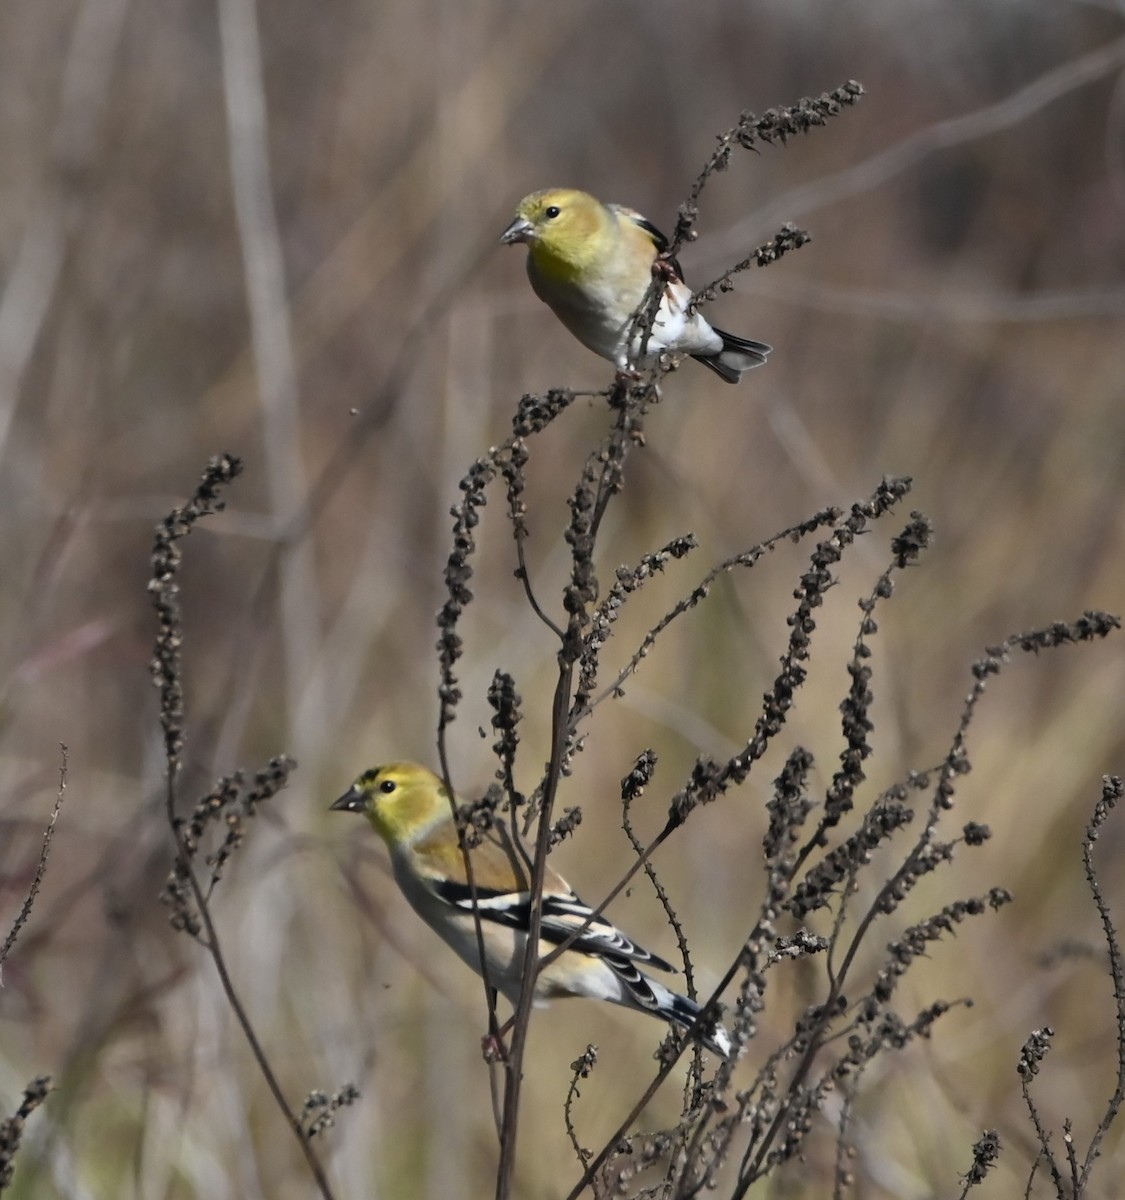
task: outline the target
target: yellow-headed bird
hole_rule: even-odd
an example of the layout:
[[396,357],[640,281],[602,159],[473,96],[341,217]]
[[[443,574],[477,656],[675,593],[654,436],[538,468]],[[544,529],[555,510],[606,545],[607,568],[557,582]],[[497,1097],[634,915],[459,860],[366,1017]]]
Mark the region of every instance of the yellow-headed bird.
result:
[[639,366],[650,366],[663,352],[685,353],[710,368],[728,383],[737,383],[743,372],[764,363],[771,347],[759,341],[741,338],[712,327],[699,312],[690,310],[691,292],[675,259],[661,259],[670,244],[661,232],[640,214],[626,207],[603,203],[583,191],[559,188],[535,192],[524,198],[517,207],[515,218],[501,236],[502,243],[527,243],[527,270],[534,291],[579,341],[624,372],[640,351],[641,337],[629,338],[630,327],[652,281],[655,263],[664,292]]
[[[363,814],[389,847],[395,880],[414,909],[470,967],[481,972],[473,902],[447,792],[441,780],[427,768],[410,762],[393,762],[365,771],[331,808]],[[574,936],[568,948],[539,972],[536,982],[536,1002],[573,995],[601,999],[652,1014],[682,1029],[694,1029],[708,1049],[724,1057],[731,1055],[731,1038],[721,1026],[697,1023],[701,1006],[647,975],[640,966],[671,971],[668,963],[640,948],[602,916],[596,916],[548,865],[542,901],[540,958]],[[500,824],[470,851],[489,981],[514,1005],[518,1004],[529,917],[530,872]]]

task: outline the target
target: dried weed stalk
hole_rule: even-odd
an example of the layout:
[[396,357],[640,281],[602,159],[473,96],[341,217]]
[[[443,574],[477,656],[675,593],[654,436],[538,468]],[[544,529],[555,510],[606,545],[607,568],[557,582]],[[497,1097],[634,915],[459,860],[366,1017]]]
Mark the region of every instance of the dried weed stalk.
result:
[[[579,1084],[596,1078],[593,1046],[575,1061],[562,1116],[579,1168],[567,1195],[685,1198],[720,1189],[733,1200],[802,1155],[835,1098],[835,1197],[851,1188],[850,1116],[870,1064],[923,1038],[961,998],[941,999],[904,1014],[895,1007],[900,982],[915,963],[966,921],[1010,902],[1003,888],[951,900],[923,919],[889,934],[883,930],[921,880],[988,841],[988,828],[971,820],[952,833],[945,828],[970,761],[966,740],[980,699],[1014,653],[1100,639],[1119,626],[1118,618],[1100,612],[1008,638],[973,665],[970,691],[944,757],[866,800],[863,794],[873,726],[871,644],[898,575],[916,563],[932,537],[926,517],[911,512],[892,539],[886,566],[863,596],[841,704],[841,748],[829,783],[815,791],[815,757],[806,746],[790,746],[767,803],[760,906],[745,915],[743,943],[709,996],[697,997],[688,938],[652,856],[703,805],[720,801],[746,781],[779,737],[806,680],[820,609],[858,538],[885,525],[911,491],[909,478],[889,478],[848,508],[827,508],[711,567],[610,670],[603,659],[622,613],[657,575],[698,548],[689,532],[617,569],[604,587],[597,546],[603,519],[625,485],[627,461],[645,446],[645,419],[675,361],[667,357],[648,372],[625,371],[602,393],[609,415],[606,433],[586,456],[568,500],[569,575],[557,601],[536,595],[529,574],[525,492],[535,439],[581,394],[562,389],[521,399],[508,438],[475,461],[460,483],[438,623],[438,751],[447,786],[452,784],[446,737],[463,699],[456,669],[465,649],[459,629],[473,592],[478,527],[492,491],[501,487],[525,599],[556,644],[557,676],[550,702],[551,730],[547,765],[529,791],[520,791],[518,761],[524,704],[514,675],[497,669],[488,692],[497,780],[482,799],[456,812],[471,889],[472,847],[481,830],[502,821],[527,862],[531,888],[524,988],[505,1053],[490,1065],[500,1151],[495,1196],[513,1196],[524,1059],[535,977],[566,945],[539,959],[537,937],[547,856],[582,820],[577,806],[555,814],[559,785],[586,744],[596,710],[618,698],[673,625],[703,606],[720,576],[750,570],[783,543],[812,543],[796,586],[784,654],[743,746],[723,760],[700,756],[686,777],[669,787],[665,826],[646,845],[632,826],[630,806],[656,783],[657,753],[640,753],[621,781],[622,822],[634,859],[597,911],[644,871],[675,932],[690,994],[702,1002],[696,1030],[667,1033],[655,1072],[611,1137],[599,1147],[584,1146],[579,1130]],[[185,740],[178,577],[182,540],[201,518],[221,509],[223,491],[241,470],[237,458],[213,459],[194,497],[158,527],[150,589],[160,625],[153,664],[167,764],[166,811],[176,850],[164,895],[174,927],[191,935],[211,956],[233,1012],[324,1198],[333,1195],[311,1143],[358,1094],[350,1084],[332,1095],[312,1091],[298,1114],[288,1105],[231,981],[211,910],[216,887],[258,807],[283,788],[294,763],[281,755],[248,779],[241,771],[222,779],[184,815],[177,790]],[[1120,948],[1092,866],[1091,847],[1122,787],[1108,780],[1084,846],[1087,876],[1105,930],[1118,1016],[1118,1075],[1113,1095],[1081,1163],[1066,1126],[1064,1157],[1057,1154],[1028,1088],[1048,1049],[1051,1030],[1036,1031],[1026,1044],[1019,1069],[1041,1156],[1061,1197],[1081,1194],[1103,1139],[1125,1096],[1125,983]],[[854,105],[863,89],[851,82],[827,95],[758,116],[746,112],[724,136],[682,205],[666,257],[693,238],[704,186],[737,149],[784,142]],[[778,972],[807,961],[817,966],[817,998],[768,1041],[762,1019]],[[640,1130],[640,1115],[689,1047],[692,1051],[678,1121],[663,1130]],[[705,304],[750,265],[766,265],[809,241],[806,232],[788,226],[695,295]],[[713,1066],[702,1053],[699,1037],[720,1017],[723,999],[735,1054]],[[974,1147],[962,1195],[981,1181],[1000,1153],[999,1138],[987,1130]],[[660,270],[634,321],[641,355],[659,303]],[[499,1044],[495,997],[484,975],[491,1044]]]
[[49,1076],[41,1076],[32,1080],[25,1089],[22,1101],[13,1115],[0,1122],[0,1191],[5,1190],[12,1182],[14,1170],[14,1159],[21,1143],[27,1118],[44,1101],[51,1090],[51,1080]]
[[[161,898],[171,911],[171,926],[192,936],[210,954],[228,1002],[272,1096],[297,1140],[322,1197],[331,1200],[333,1195],[321,1162],[310,1143],[313,1135],[327,1127],[336,1108],[351,1101],[351,1086],[337,1095],[349,1098],[309,1108],[311,1097],[300,1116],[292,1110],[233,982],[211,908],[212,895],[230,858],[241,843],[246,821],[284,786],[295,763],[285,755],[275,758],[257,774],[247,790],[242,771],[220,780],[212,790],[195,804],[189,816],[181,816],[177,784],[182,765],[186,734],[182,672],[183,624],[179,598],[180,544],[201,518],[222,511],[224,490],[242,470],[240,459],[222,454],[209,461],[196,492],[186,504],[170,513],[157,527],[152,556],[152,576],[149,586],[159,625],[151,671],[159,693],[166,766],[165,810],[175,847],[171,870]],[[196,869],[199,851],[213,829],[221,825],[224,833],[204,859],[206,878]]]
[[1087,1194],[1092,1172],[1105,1137],[1125,1103],[1125,963],[1121,943],[1104,896],[1093,858],[1093,850],[1109,817],[1125,793],[1125,785],[1120,777],[1107,776],[1087,828],[1082,847],[1084,873],[1101,925],[1106,946],[1108,975],[1111,982],[1115,1007],[1116,1053],[1114,1088],[1085,1152],[1082,1156],[1076,1147],[1071,1119],[1064,1119],[1062,1154],[1054,1147],[1043,1117],[1031,1093],[1031,1084],[1041,1069],[1055,1033],[1051,1027],[1034,1030],[1023,1046],[1017,1066],[1021,1089],[1040,1151],[1028,1179],[1027,1191],[1029,1195],[1038,1165],[1046,1163],[1055,1195],[1061,1200],[1070,1200]]
[[[46,872],[53,834],[61,809],[67,786],[68,752],[66,744],[60,744],[59,779],[52,811],[44,831],[38,861],[25,898],[8,934],[0,948],[0,984],[2,984],[2,969],[32,911]],[[20,1146],[27,1117],[44,1101],[51,1090],[51,1076],[43,1075],[32,1080],[25,1089],[23,1099],[14,1115],[0,1122],[0,1191],[4,1190],[12,1183],[15,1156]]]
[[38,861],[26,896],[8,934],[0,948],[0,983],[2,983],[2,968],[9,956],[22,929],[29,918],[43,880],[45,876],[54,830],[60,813],[67,786],[68,750],[66,744],[60,744],[59,779],[52,811],[44,831]]
[[[898,574],[915,564],[932,538],[928,519],[914,511],[891,540],[887,563],[863,598],[840,709],[842,747],[831,779],[819,795],[811,790],[815,757],[806,747],[792,746],[768,802],[769,827],[762,846],[763,896],[759,909],[746,915],[744,940],[688,1036],[668,1032],[656,1072],[611,1137],[597,1150],[584,1145],[577,1128],[579,1083],[590,1078],[598,1057],[592,1048],[576,1060],[564,1107],[564,1125],[580,1166],[567,1196],[693,1197],[717,1189],[734,1200],[799,1156],[833,1096],[838,1117],[834,1196],[851,1186],[849,1115],[870,1063],[931,1035],[934,1025],[964,998],[938,999],[904,1014],[894,1007],[900,982],[916,961],[968,920],[998,909],[1012,899],[1001,887],[951,901],[921,920],[888,936],[884,928],[921,880],[988,841],[988,827],[969,820],[954,834],[944,829],[970,763],[966,739],[980,699],[1014,653],[1100,639],[1119,626],[1118,618],[1100,612],[1008,638],[973,665],[971,687],[944,757],[861,802],[873,726],[871,644]],[[485,799],[460,814],[467,868],[475,822],[504,820],[527,862],[532,881],[525,981],[505,1058],[492,1064],[500,1149],[495,1196],[507,1200],[513,1192],[524,1053],[535,977],[566,945],[538,958],[538,930],[547,854],[581,820],[578,808],[554,816],[559,785],[584,747],[594,711],[617,698],[671,625],[703,604],[720,575],[749,570],[782,543],[814,542],[794,592],[787,647],[745,745],[722,762],[702,756],[671,794],[664,829],[646,846],[630,822],[630,804],[654,783],[656,753],[644,751],[622,781],[623,823],[635,859],[598,908],[599,913],[642,870],[649,877],[679,944],[690,995],[696,997],[689,942],[652,860],[653,852],[703,806],[743,784],[782,732],[806,677],[819,611],[856,539],[883,524],[910,492],[910,479],[889,478],[847,509],[828,508],[712,567],[645,635],[604,683],[604,656],[622,612],[656,575],[697,548],[690,532],[616,570],[604,588],[597,559],[598,533],[609,506],[623,489],[628,458],[645,446],[645,419],[675,361],[664,360],[648,373],[622,372],[607,391],[609,429],[585,459],[569,500],[570,575],[555,604],[533,593],[528,570],[525,486],[535,437],[569,407],[576,395],[563,389],[521,399],[509,438],[476,461],[461,481],[445,575],[447,597],[438,618],[438,749],[447,785],[452,783],[445,736],[462,700],[456,667],[464,652],[460,621],[472,601],[477,531],[493,485],[502,481],[519,577],[529,604],[556,642],[558,672],[550,704],[551,734],[547,768],[527,794],[516,786],[521,702],[513,676],[497,671],[490,690],[498,780]],[[700,197],[709,178],[725,167],[735,147],[785,141],[853,105],[863,90],[852,82],[826,96],[757,117],[747,113],[721,140],[681,209],[667,257],[694,236]],[[819,997],[792,1019],[789,1035],[767,1046],[761,1023],[775,973],[808,958],[819,964]],[[680,1118],[668,1129],[640,1132],[636,1122],[688,1047],[694,1047]],[[695,296],[705,303],[749,265],[767,265],[809,238],[787,225],[772,239]],[[697,1038],[718,1017],[721,996],[731,1004],[727,1020],[737,1053],[710,1072]],[[994,1134],[985,1134],[974,1149],[965,1189],[980,1181],[1000,1150]],[[634,319],[642,351],[659,303],[659,278]],[[485,979],[491,1031],[497,1028],[493,994]],[[1062,1173],[1039,1134],[1053,1174]],[[1120,1007],[1119,961],[1113,974]],[[1111,1109],[1119,1108],[1122,1076]]]

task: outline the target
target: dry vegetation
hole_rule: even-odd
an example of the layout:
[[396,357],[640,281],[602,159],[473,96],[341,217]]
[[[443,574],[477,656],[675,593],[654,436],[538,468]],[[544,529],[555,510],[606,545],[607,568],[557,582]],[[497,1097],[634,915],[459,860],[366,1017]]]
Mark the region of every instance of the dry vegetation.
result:
[[[640,844],[661,832],[671,799],[730,781],[692,767],[741,761],[791,643],[795,591],[814,549],[884,477],[913,477],[912,491],[825,566],[839,586],[817,585],[814,647],[784,725],[743,783],[692,813],[651,859],[691,948],[695,985],[706,998],[779,888],[780,851],[762,863],[780,797],[824,800],[855,783],[842,840],[888,788],[920,796],[909,837],[843,867],[861,924],[925,824],[930,798],[908,773],[940,764],[953,745],[975,677],[971,665],[1013,632],[1072,622],[1022,646],[976,706],[946,842],[988,825],[993,835],[908,887],[865,941],[849,1002],[876,988],[891,939],[905,939],[911,968],[892,989],[907,1025],[939,999],[950,1004],[931,1036],[865,1064],[854,1097],[844,1087],[809,1105],[802,1153],[750,1195],[954,1196],[1000,1152],[974,1196],[1022,1196],[1039,1149],[1036,1120],[1057,1156],[1034,1172],[1033,1197],[1068,1186],[1065,1120],[1081,1164],[1112,1096],[1122,1001],[1106,963],[1107,914],[1123,908],[1121,824],[1102,809],[1093,866],[1101,869],[1101,915],[1082,862],[1097,799],[1125,762],[1125,643],[1119,634],[1035,658],[1018,652],[1068,638],[1096,637],[1083,611],[1125,609],[1125,15],[1114,2],[959,6],[627,1],[258,7],[222,0],[213,9],[92,0],[0,8],[0,545],[4,948],[0,1038],[0,1187],[14,1150],[13,1197],[307,1197],[317,1192],[306,1149],[335,1197],[492,1195],[498,1173],[481,986],[405,908],[367,832],[326,806],[360,770],[392,755],[438,764],[435,620],[446,597],[452,506],[469,465],[510,436],[520,396],[565,386],[582,394],[530,441],[522,474],[527,575],[536,597],[559,623],[573,582],[570,497],[595,446],[625,446],[625,487],[607,509],[593,560],[601,597],[614,573],[691,532],[698,546],[627,601],[603,655],[607,683],[648,631],[714,565],[839,505],[801,542],[721,574],[706,601],[678,618],[612,704],[558,783],[554,815],[578,805],[583,819],[557,861],[587,900],[608,893],[636,854],[622,829],[622,782],[649,746],[657,769],[629,810]],[[789,147],[761,145],[711,178],[683,265],[700,286],[793,221],[814,239],[769,268],[741,274],[711,310],[717,322],[776,348],[766,368],[729,389],[692,363],[670,375],[629,442],[628,406],[606,404],[611,369],[575,344],[533,297],[517,254],[495,245],[514,203],[528,189],[577,184],[639,209],[669,231],[715,138],[745,108],[762,111],[858,78],[868,98]],[[580,1182],[575,1141],[595,1153],[626,1118],[655,1071],[656,1023],[602,1005],[558,1004],[529,1025],[511,1195],[564,1197]],[[498,763],[488,694],[497,669],[513,672],[522,710],[514,784],[529,794],[551,756],[559,640],[527,604],[501,480],[476,526],[473,592],[457,627],[462,700],[444,738],[459,790],[480,796]],[[178,565],[185,640],[164,665],[164,737],[149,677],[152,533],[219,450],[240,456],[224,509],[197,526]],[[727,1116],[809,1005],[824,1004],[826,958],[797,947],[769,969],[770,1002],[729,1082]],[[241,833],[207,904],[202,943],[220,944],[226,990],[213,958],[159,902],[176,849],[165,806],[188,818],[201,796],[217,797],[177,844],[207,891],[209,852]],[[626,1183],[656,1186],[706,1095],[688,1050],[633,1127],[677,1132],[632,1143],[652,1169]],[[639,875],[612,913],[647,945],[672,955],[677,940],[652,887]],[[909,510],[927,515],[935,535],[855,650],[862,613],[881,573],[929,534]],[[906,934],[972,896],[998,903],[936,942]],[[1120,1131],[1110,1127],[1088,1196],[1119,1195]],[[833,909],[801,915],[774,932],[841,937]],[[202,900],[181,869],[171,914],[190,931]],[[256,816],[236,829],[203,820],[258,789]],[[296,1139],[229,1002],[237,994]],[[598,1064],[574,1089],[572,1064],[595,1042]],[[744,958],[723,999],[733,1007],[754,964]],[[715,1194],[738,1195],[740,1147]],[[187,742],[170,686],[181,665]],[[168,753],[183,759],[169,798]]]

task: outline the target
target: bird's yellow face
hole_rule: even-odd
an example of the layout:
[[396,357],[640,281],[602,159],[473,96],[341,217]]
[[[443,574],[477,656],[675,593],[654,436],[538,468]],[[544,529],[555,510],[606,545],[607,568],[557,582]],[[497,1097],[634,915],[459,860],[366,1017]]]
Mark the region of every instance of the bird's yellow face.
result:
[[573,189],[548,189],[527,195],[517,206],[516,217],[499,239],[505,244],[526,243],[539,268],[560,276],[578,275],[600,253],[604,253],[605,230],[612,227],[612,214],[592,195]]
[[423,766],[408,762],[395,762],[369,769],[359,776],[348,791],[330,806],[332,810],[357,812],[366,816],[376,832],[392,845],[413,841],[421,833],[450,816],[448,793],[440,778]]

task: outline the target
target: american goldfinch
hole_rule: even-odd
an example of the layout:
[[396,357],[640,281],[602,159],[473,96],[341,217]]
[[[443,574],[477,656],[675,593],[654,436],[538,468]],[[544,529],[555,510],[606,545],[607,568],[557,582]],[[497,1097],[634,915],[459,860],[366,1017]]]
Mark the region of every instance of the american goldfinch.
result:
[[[414,909],[470,967],[481,972],[473,901],[447,791],[442,781],[427,768],[410,762],[394,762],[365,771],[330,808],[363,814],[389,847],[395,880]],[[541,912],[540,953],[542,958],[581,929],[568,948],[540,971],[536,981],[536,1002],[574,995],[601,999],[653,1014],[682,1029],[693,1029],[701,1010],[697,1002],[673,992],[640,969],[641,965],[671,972],[671,965],[635,944],[603,917],[594,917],[565,881],[547,866]],[[519,999],[529,913],[530,868],[499,823],[470,851],[489,982],[515,1006]],[[730,1038],[721,1026],[700,1027],[696,1031],[709,1049],[726,1058],[731,1052]]]
[[515,218],[501,236],[502,244],[527,243],[527,271],[535,293],[580,342],[624,372],[639,355],[642,337],[628,338],[634,315],[643,303],[655,269],[663,283],[663,294],[640,366],[650,366],[662,352],[685,353],[707,366],[728,383],[737,383],[744,371],[764,363],[771,347],[759,341],[741,338],[712,327],[699,311],[690,311],[691,290],[684,282],[678,261],[661,257],[670,246],[666,237],[639,213],[622,206],[602,203],[587,193],[572,189],[550,189],[530,194],[519,203]]

